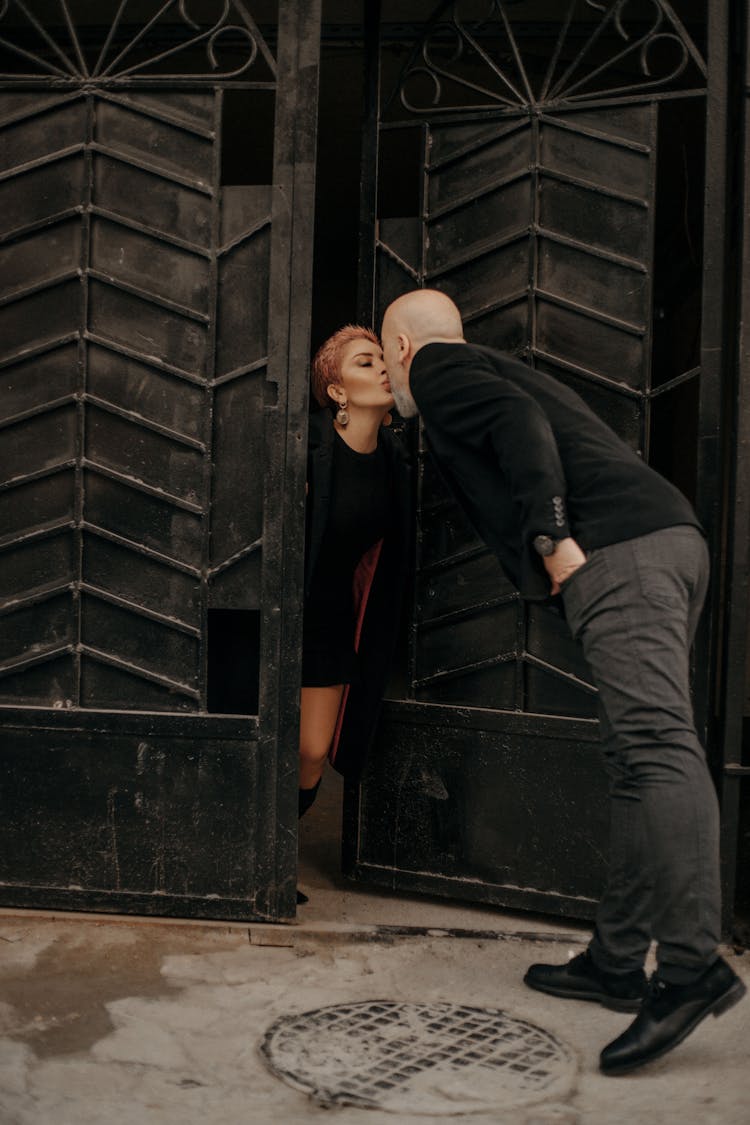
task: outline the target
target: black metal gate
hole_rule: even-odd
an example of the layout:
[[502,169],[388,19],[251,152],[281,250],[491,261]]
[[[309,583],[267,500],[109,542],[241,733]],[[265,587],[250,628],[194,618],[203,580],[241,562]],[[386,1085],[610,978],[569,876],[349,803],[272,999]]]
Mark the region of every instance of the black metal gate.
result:
[[[371,100],[364,161],[363,225],[372,232],[362,251],[362,316],[377,323],[387,302],[413,286],[437,286],[455,298],[464,315],[468,339],[513,351],[577,390],[622,437],[696,501],[718,558],[721,261],[722,155],[726,105],[726,12],[723,5],[688,3],[571,0],[558,4],[460,1],[438,4],[407,56],[388,35],[388,2],[373,20]],[[429,458],[420,447],[416,587],[409,625],[407,689],[388,702],[372,766],[360,791],[349,791],[345,864],[354,875],[390,886],[580,916],[590,915],[602,884],[606,839],[606,784],[599,757],[594,692],[581,657],[558,614],[522,602],[437,480]],[[710,711],[712,614],[705,615],[696,688],[704,731]]]
[[0,903],[234,918],[284,917],[294,914],[298,599],[304,493],[304,451],[320,3],[164,0],[160,2],[0,2],[0,272],[0,361],[2,436],[0,496],[0,726]]

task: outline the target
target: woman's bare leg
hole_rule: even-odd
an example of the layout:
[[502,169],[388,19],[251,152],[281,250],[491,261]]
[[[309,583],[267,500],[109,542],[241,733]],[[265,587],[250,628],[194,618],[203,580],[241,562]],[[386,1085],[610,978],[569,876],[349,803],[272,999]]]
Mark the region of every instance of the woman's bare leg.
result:
[[300,711],[300,763],[299,786],[303,789],[309,789],[316,785],[322,774],[326,759],[334,734],[343,692],[343,684],[323,687],[305,687],[301,688]]

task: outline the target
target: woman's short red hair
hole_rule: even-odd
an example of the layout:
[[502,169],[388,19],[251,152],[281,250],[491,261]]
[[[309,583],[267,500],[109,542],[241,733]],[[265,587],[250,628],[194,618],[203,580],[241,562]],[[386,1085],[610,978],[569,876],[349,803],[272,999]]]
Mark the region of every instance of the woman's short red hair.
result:
[[350,324],[341,328],[327,339],[318,350],[313,360],[311,372],[311,384],[313,396],[319,405],[338,409],[327,393],[327,387],[331,385],[341,385],[341,359],[343,348],[351,341],[364,338],[380,347],[380,340],[373,330],[363,326]]

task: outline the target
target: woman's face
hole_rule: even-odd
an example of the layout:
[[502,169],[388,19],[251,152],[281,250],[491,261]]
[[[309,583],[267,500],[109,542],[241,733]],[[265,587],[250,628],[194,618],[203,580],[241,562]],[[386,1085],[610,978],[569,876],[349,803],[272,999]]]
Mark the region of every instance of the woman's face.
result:
[[349,341],[342,350],[340,372],[344,395],[348,403],[347,409],[382,409],[385,413],[392,407],[394,402],[384,362],[381,347],[366,338],[359,338]]

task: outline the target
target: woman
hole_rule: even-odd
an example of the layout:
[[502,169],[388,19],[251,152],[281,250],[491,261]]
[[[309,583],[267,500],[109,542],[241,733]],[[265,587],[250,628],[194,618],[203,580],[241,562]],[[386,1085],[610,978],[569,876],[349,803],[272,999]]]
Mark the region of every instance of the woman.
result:
[[393,401],[378,337],[369,329],[350,325],[339,330],[320,347],[312,366],[312,392],[321,409],[311,418],[308,458],[307,527],[300,734],[299,816],[303,816],[315,800],[327,756],[344,776],[359,777],[372,739],[398,628],[407,564],[410,495],[409,472],[401,443],[388,429]]

